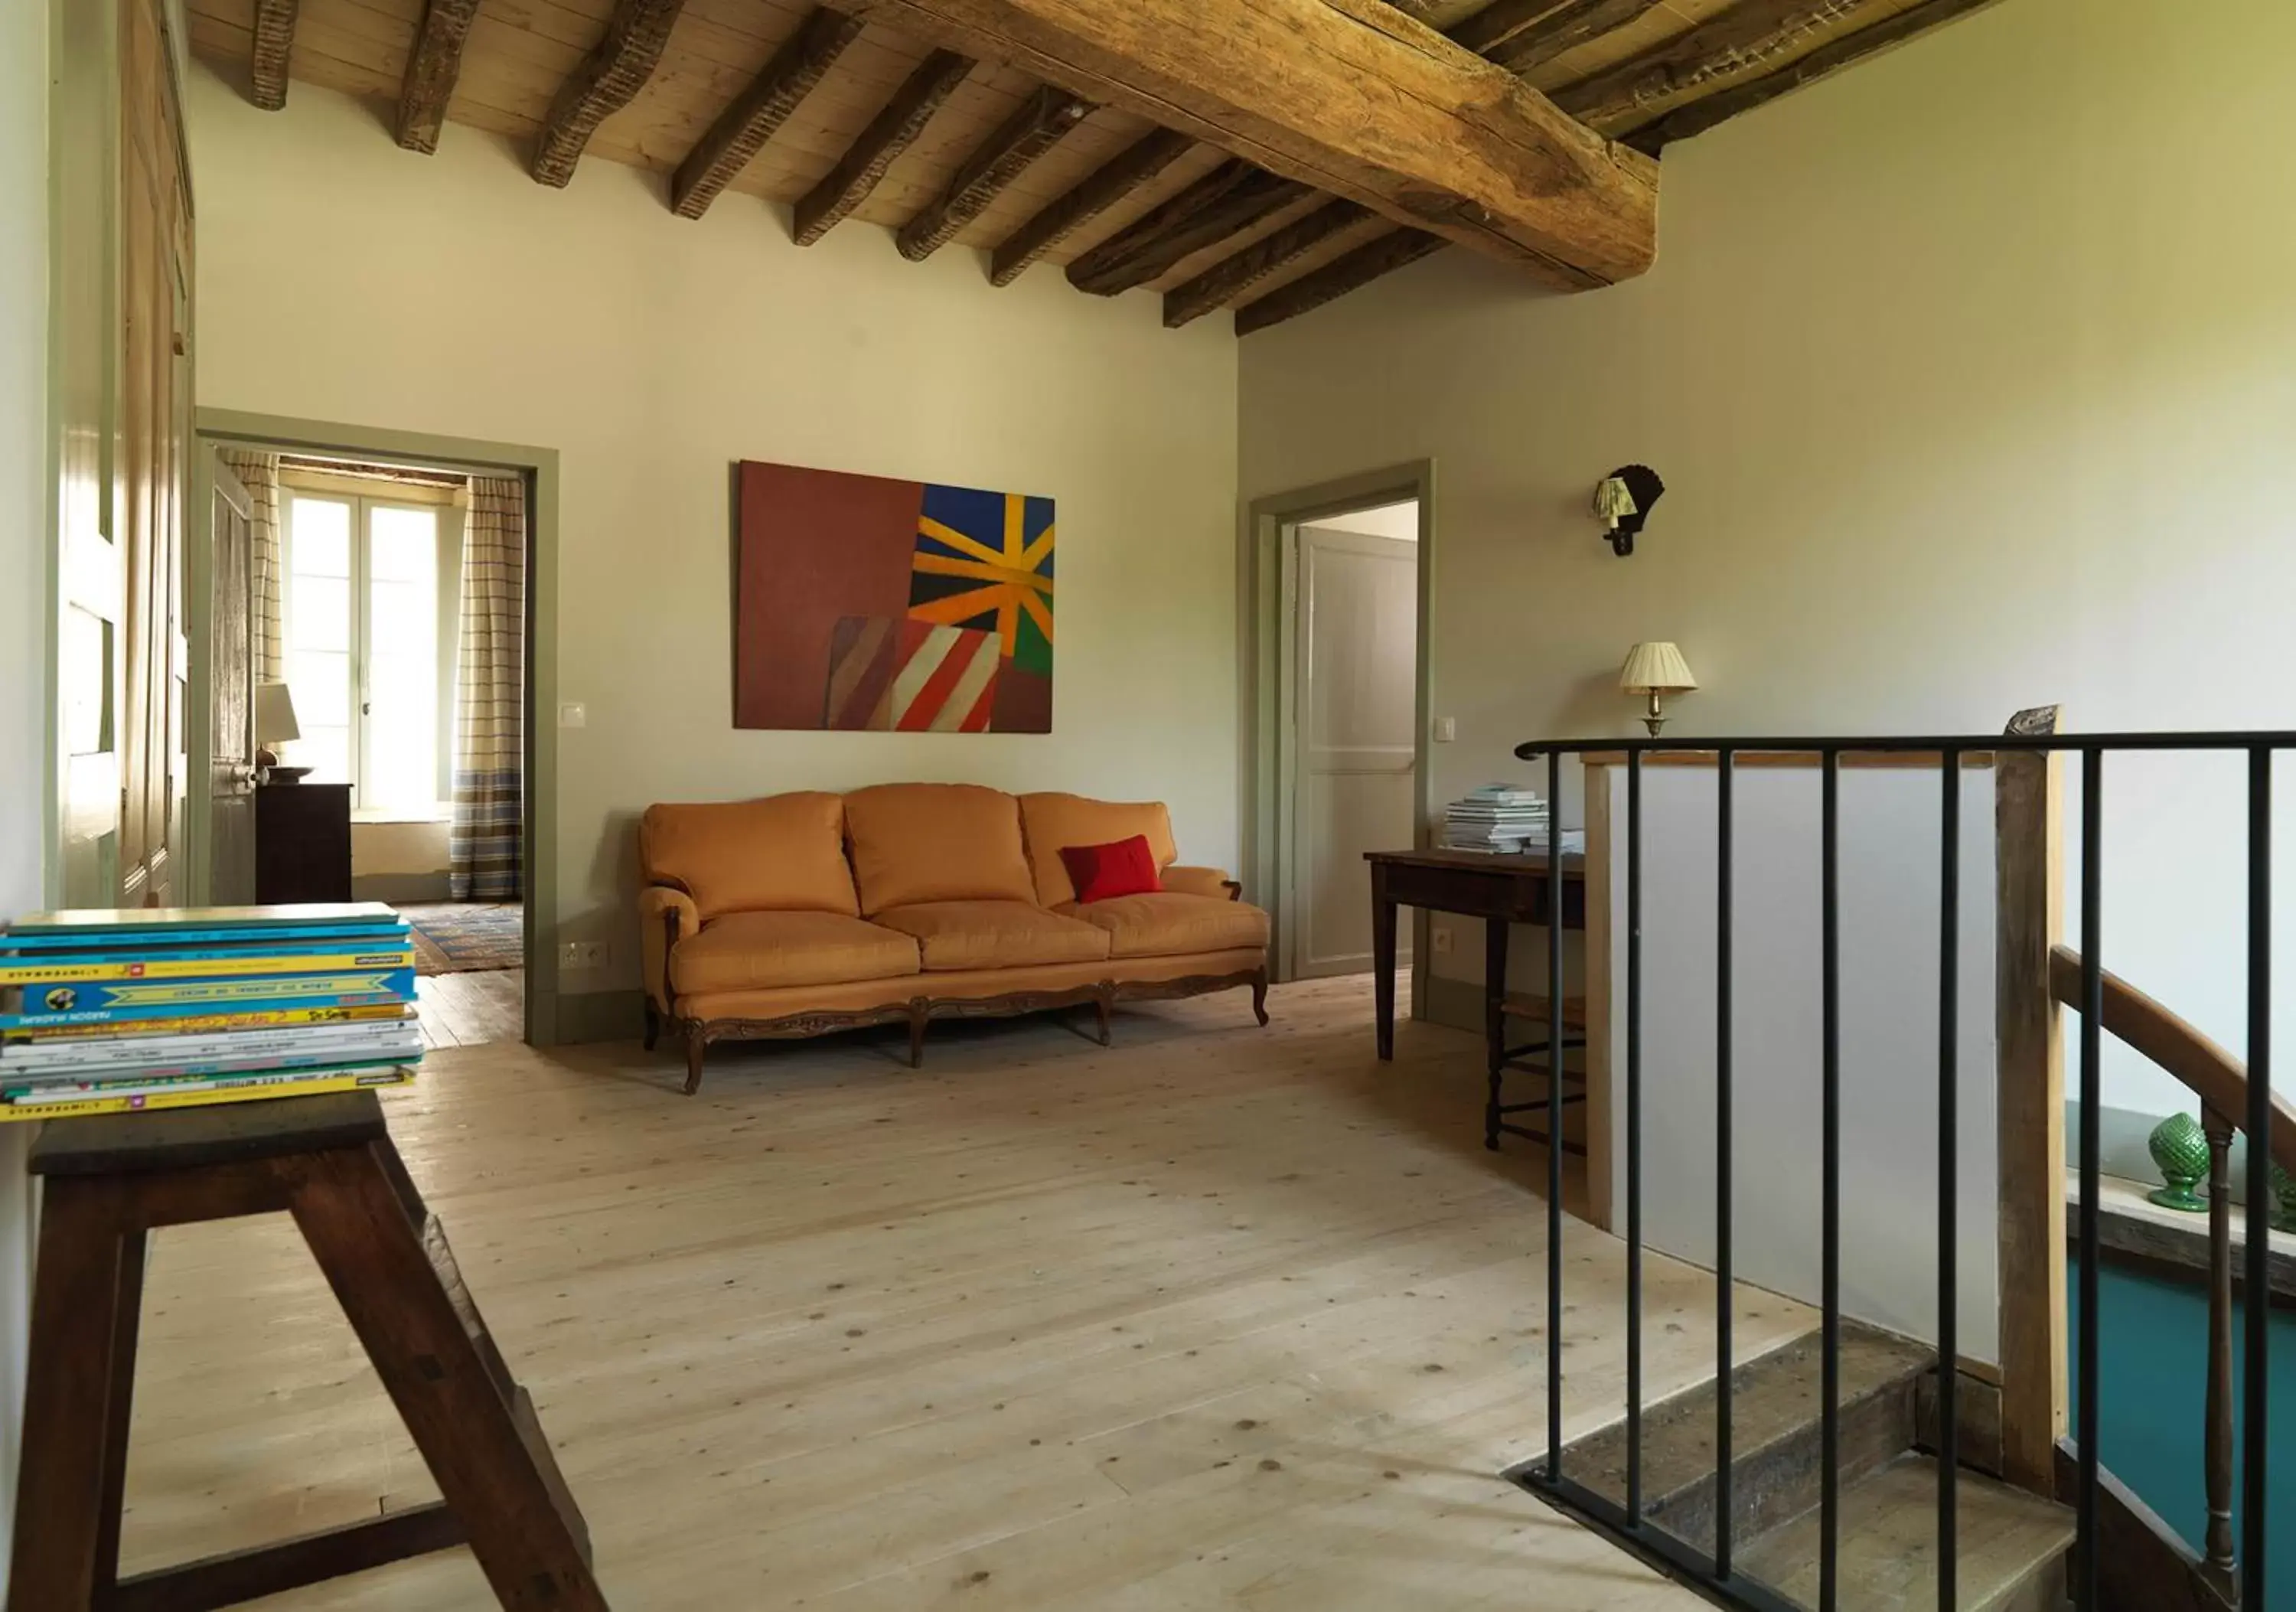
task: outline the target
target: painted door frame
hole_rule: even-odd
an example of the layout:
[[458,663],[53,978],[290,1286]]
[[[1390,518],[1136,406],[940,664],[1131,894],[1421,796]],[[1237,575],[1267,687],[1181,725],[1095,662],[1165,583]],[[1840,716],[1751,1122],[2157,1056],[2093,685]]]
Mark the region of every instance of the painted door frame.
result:
[[[1291,882],[1297,791],[1283,708],[1297,680],[1289,661],[1296,561],[1292,535],[1299,525],[1385,505],[1415,501],[1418,522],[1414,763],[1415,844],[1428,844],[1433,816],[1429,752],[1431,727],[1430,617],[1437,561],[1435,464],[1423,459],[1260,498],[1246,506],[1240,540],[1239,611],[1244,744],[1242,876],[1249,896],[1269,911],[1274,926],[1270,963],[1276,979],[1290,979],[1295,927]],[[1428,947],[1426,915],[1413,913],[1411,1016],[1423,1018]]]
[[[539,719],[555,711],[558,685],[558,570],[559,454],[553,448],[201,407],[195,413],[195,432],[202,444],[225,443],[365,454],[398,461],[510,473],[524,480],[529,498],[522,827],[524,852],[522,917],[525,965],[524,1040],[533,1046],[559,1044],[557,795],[558,737],[555,721]],[[206,645],[193,645],[194,667],[202,674]],[[201,732],[199,765],[206,761],[207,739]]]

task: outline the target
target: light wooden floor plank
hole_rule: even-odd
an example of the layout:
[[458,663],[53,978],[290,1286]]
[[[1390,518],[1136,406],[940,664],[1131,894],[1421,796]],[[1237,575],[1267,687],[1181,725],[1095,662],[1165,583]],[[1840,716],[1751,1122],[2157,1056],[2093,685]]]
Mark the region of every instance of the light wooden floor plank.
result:
[[[415,1087],[384,1098],[410,1170],[452,1234],[466,1279],[538,1409],[592,1528],[601,1577],[618,1608],[1689,1608],[1701,1604],[1496,1478],[1544,1443],[1544,1159],[1521,1143],[1497,1156],[1480,1147],[1480,1045],[1471,1036],[1406,1024],[1392,1065],[1375,1062],[1365,983],[1340,979],[1278,989],[1265,1031],[1236,994],[1123,1012],[1108,1050],[1054,1019],[935,1027],[924,1071],[905,1069],[901,1037],[873,1034],[714,1053],[701,1096],[677,1095],[678,1060],[622,1045],[537,1052],[512,1042],[441,1047]],[[135,1406],[124,1556],[130,1571],[421,1502],[436,1493],[290,1225],[279,1219],[175,1229],[156,1237]],[[1574,1437],[1620,1415],[1621,1245],[1573,1221],[1568,1228],[1566,1429]],[[1646,1263],[1646,1395],[1654,1401],[1710,1373],[1711,1278],[1655,1257]],[[468,1554],[458,1550],[277,1599],[274,1608],[456,1609],[492,1605]],[[1750,1357],[1810,1329],[1807,1310],[1749,1289],[1736,1298],[1738,1345]]]

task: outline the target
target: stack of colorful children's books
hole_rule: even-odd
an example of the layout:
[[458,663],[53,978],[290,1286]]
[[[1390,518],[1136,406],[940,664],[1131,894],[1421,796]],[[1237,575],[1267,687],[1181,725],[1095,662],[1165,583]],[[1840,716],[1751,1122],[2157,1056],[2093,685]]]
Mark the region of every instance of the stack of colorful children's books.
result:
[[410,935],[404,919],[379,902],[344,905],[57,912],[23,918],[0,930],[0,1122],[177,1107],[395,1085],[413,1079],[421,1054]]

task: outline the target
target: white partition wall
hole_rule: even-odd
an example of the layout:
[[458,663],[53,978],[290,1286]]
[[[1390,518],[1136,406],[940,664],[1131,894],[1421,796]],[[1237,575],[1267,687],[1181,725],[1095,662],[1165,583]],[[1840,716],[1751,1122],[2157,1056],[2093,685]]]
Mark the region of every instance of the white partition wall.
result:
[[[1847,1316],[1928,1341],[1936,1337],[1941,783],[1935,769],[1844,766],[1839,816],[1842,1306]],[[1739,766],[1734,772],[1734,1276],[1815,1304],[1821,1296],[1821,776],[1816,766]],[[1642,1229],[1649,1248],[1711,1268],[1716,1255],[1717,773],[1712,766],[1644,765],[1642,784]],[[1993,771],[1972,767],[1962,773],[1958,1178],[1958,1346],[1964,1357],[1997,1357]],[[1612,1228],[1626,1231],[1627,889],[1628,777],[1622,765],[1590,774],[1590,787],[1611,790]]]

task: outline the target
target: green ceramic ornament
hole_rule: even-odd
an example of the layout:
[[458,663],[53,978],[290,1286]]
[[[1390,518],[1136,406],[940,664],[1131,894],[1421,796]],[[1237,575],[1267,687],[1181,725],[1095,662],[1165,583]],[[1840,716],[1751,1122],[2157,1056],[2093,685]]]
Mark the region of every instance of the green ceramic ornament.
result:
[[2152,1132],[2147,1146],[2167,1184],[2149,1194],[2151,1203],[2183,1212],[2205,1213],[2209,1203],[2194,1189],[2209,1174],[2210,1157],[2209,1143],[2203,1127],[2191,1114],[2180,1112],[2168,1116]]

